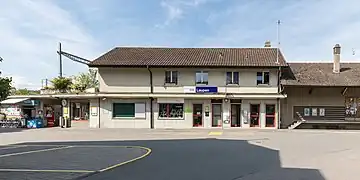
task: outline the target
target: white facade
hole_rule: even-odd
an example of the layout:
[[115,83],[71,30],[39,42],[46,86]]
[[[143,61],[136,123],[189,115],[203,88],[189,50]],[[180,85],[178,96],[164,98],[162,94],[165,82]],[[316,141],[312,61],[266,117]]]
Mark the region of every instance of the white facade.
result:
[[[186,128],[232,128],[231,116],[232,110],[231,105],[233,100],[237,102],[238,106],[234,105],[233,109],[237,109],[236,114],[239,118],[238,122],[234,128],[278,128],[279,110],[279,103],[278,99],[285,97],[278,93],[278,69],[201,69],[200,70],[208,72],[208,85],[196,85],[196,78],[195,74],[199,69],[170,69],[178,72],[177,84],[169,84],[165,83],[165,71],[169,69],[150,69],[152,73],[153,91],[151,94],[150,75],[149,70],[145,68],[99,68],[99,79],[100,85],[99,90],[103,97],[90,100],[90,127],[95,128],[150,128],[153,123],[153,128],[177,128],[181,129]],[[128,117],[117,117],[114,109],[117,104],[126,105],[135,112]],[[252,114],[251,115],[250,104],[259,105],[258,126],[250,127]],[[274,125],[266,127],[266,105],[273,105],[274,109]],[[226,85],[226,72],[239,72],[239,84]],[[257,72],[269,72],[269,84],[257,84]],[[197,93],[194,89],[200,86],[200,88],[216,87],[216,92],[212,93]],[[201,107],[201,112],[195,112],[194,107],[194,103],[197,109]],[[196,127],[193,119],[201,117],[201,124],[200,120],[196,121]],[[168,114],[176,112],[176,117],[174,118]],[[221,119],[217,112],[221,106]],[[153,98],[152,111],[150,98]],[[218,99],[216,104],[214,100],[214,99]],[[122,111],[121,108],[116,111]]]

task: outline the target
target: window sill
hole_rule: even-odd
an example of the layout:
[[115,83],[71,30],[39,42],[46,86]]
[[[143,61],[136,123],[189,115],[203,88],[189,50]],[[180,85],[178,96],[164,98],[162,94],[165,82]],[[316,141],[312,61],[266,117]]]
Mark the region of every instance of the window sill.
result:
[[167,87],[179,87],[179,85],[175,83],[165,83],[164,86]]
[[257,84],[257,86],[264,87],[269,87],[271,85],[269,84]]
[[162,118],[158,117],[158,120],[186,120],[183,118]]
[[147,118],[132,117],[112,117],[112,120],[143,120]]
[[201,83],[196,83],[196,86],[207,86],[209,84]]
[[241,85],[237,84],[226,84],[226,86],[233,87],[239,87]]

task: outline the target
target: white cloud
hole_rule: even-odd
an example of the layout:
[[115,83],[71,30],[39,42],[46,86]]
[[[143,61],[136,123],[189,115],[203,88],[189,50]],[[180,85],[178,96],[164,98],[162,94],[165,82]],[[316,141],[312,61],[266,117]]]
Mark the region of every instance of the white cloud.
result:
[[[342,1],[332,0],[320,0],[316,1],[308,0],[304,1],[280,1],[276,2],[272,1],[248,1],[245,3],[241,2],[231,7],[220,12],[213,12],[206,21],[212,28],[217,27],[216,33],[212,36],[205,37],[196,45],[203,46],[244,46],[261,47],[266,40],[271,40],[274,46],[276,43],[276,31],[277,27],[276,22],[279,18],[283,22],[280,27],[281,47],[288,61],[332,61],[332,47],[337,43],[342,44],[342,61],[356,61],[360,60],[360,37],[357,33],[360,29],[360,13],[359,8],[360,2],[356,0],[346,0]],[[359,50],[358,55],[352,56],[352,48]]]
[[160,2],[161,7],[162,7],[166,10],[167,14],[165,22],[162,24],[158,24],[155,26],[161,28],[169,25],[177,20],[181,19],[184,17],[184,13],[190,8],[195,8],[202,4],[204,4],[208,2],[210,0],[164,0]]
[[[62,42],[65,50],[86,58],[93,58],[100,53],[97,48],[95,39],[75,20],[69,12],[61,8],[51,1],[43,0],[19,0],[15,1],[5,1],[1,3],[0,20],[1,27],[0,30],[0,55],[4,58],[4,62],[0,63],[0,67],[4,75],[16,75],[14,79],[17,86],[24,88],[41,87],[41,79],[50,78],[57,76],[59,67],[58,55],[56,53],[58,46],[58,42]],[[86,70],[86,66],[74,63],[64,58],[64,74],[71,75],[79,71]]]

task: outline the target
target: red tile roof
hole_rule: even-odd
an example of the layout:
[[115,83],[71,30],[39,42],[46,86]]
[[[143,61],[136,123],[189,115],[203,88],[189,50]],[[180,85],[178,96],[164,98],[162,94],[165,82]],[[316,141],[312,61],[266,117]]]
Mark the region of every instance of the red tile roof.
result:
[[279,54],[279,63],[276,63],[277,57],[277,52],[276,48],[164,48],[130,47],[119,47],[111,50],[93,61],[88,65],[91,67],[107,66],[118,67],[144,67],[148,66],[157,67],[232,67],[271,67],[286,66],[285,58],[280,51]]

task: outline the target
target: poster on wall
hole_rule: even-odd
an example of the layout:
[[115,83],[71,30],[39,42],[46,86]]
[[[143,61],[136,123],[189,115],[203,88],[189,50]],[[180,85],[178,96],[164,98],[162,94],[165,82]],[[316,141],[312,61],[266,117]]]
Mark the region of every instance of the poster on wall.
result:
[[98,111],[97,107],[91,107],[91,115],[93,116],[97,116],[98,115]]
[[304,116],[310,116],[310,108],[304,108]]
[[319,108],[319,116],[325,116],[325,108]]
[[312,108],[312,116],[317,116],[317,108]]

